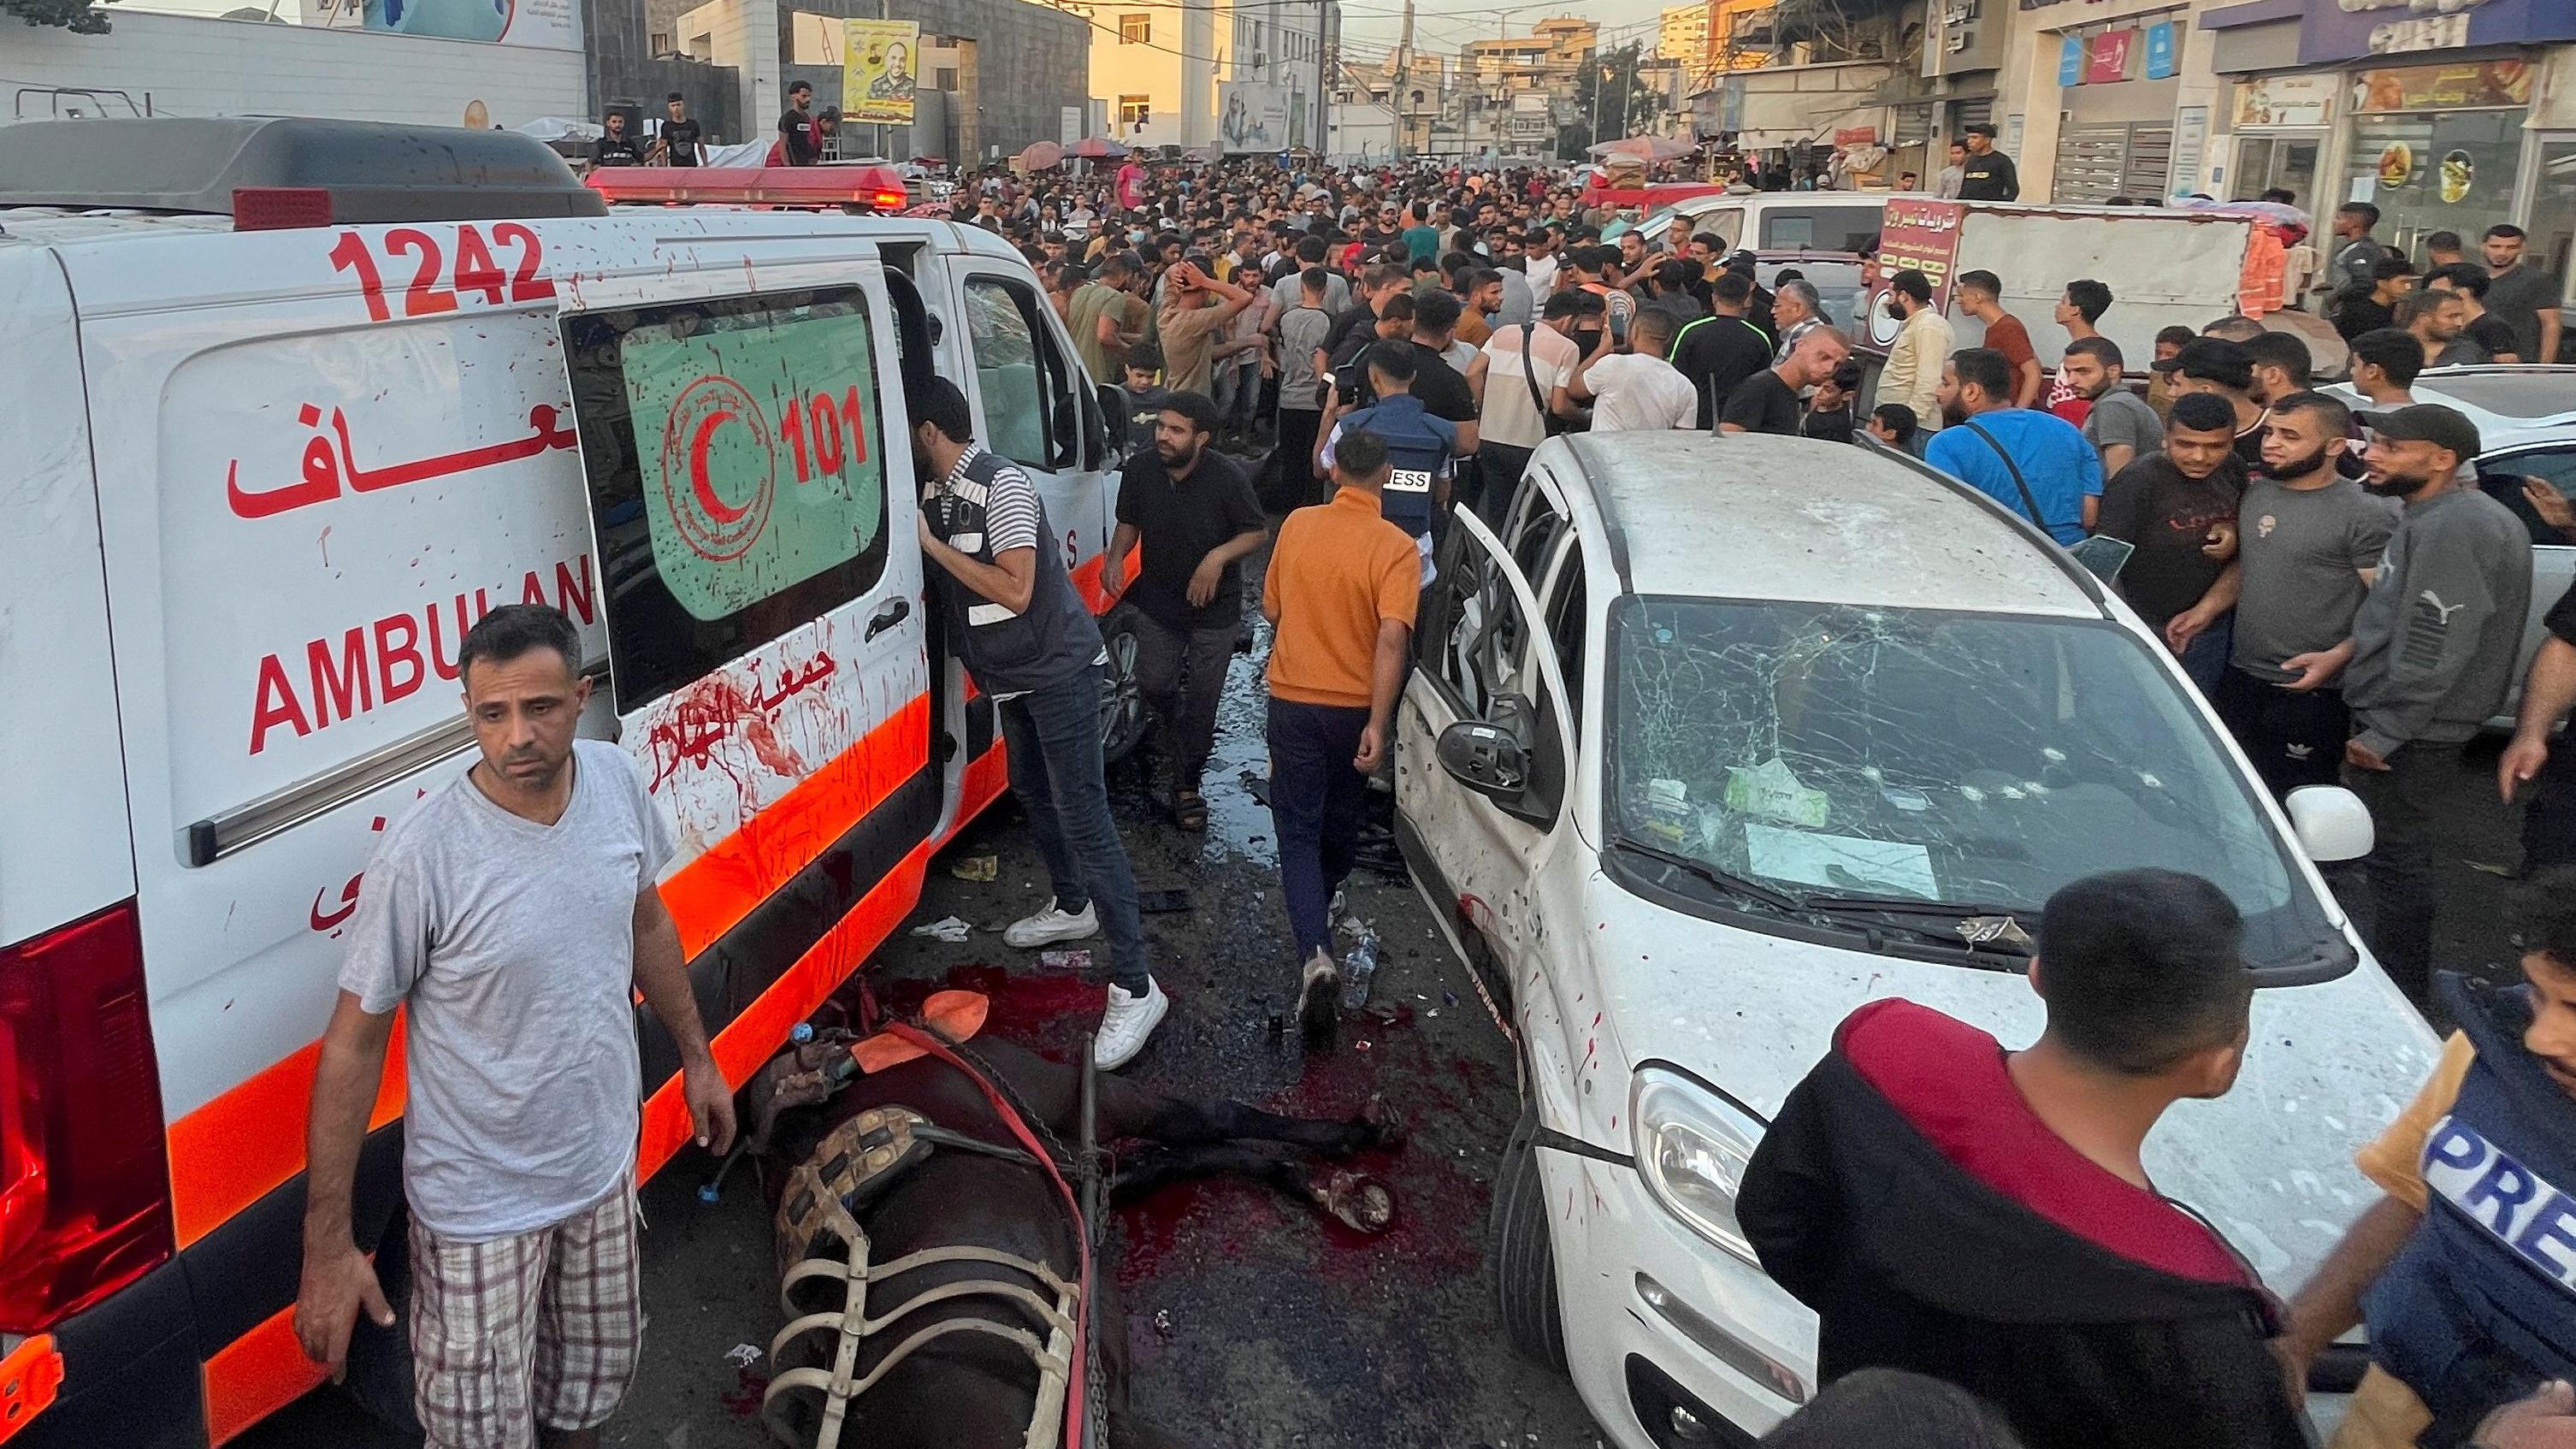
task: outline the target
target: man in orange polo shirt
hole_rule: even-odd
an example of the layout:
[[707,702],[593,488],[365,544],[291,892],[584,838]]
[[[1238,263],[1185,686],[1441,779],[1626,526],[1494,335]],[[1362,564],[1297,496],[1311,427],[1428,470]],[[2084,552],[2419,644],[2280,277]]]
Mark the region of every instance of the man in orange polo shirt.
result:
[[1334,1026],[1339,973],[1332,954],[1330,898],[1352,866],[1367,778],[1379,768],[1391,745],[1392,709],[1403,682],[1420,587],[1420,558],[1413,538],[1383,515],[1381,495],[1391,473],[1386,444],[1372,433],[1348,432],[1338,441],[1331,466],[1337,492],[1329,502],[1296,510],[1282,523],[1264,581],[1263,612],[1275,629],[1269,667],[1268,741],[1272,767],[1270,794],[1287,905],[1302,973],[1297,1019],[1310,1040],[1328,1037]]

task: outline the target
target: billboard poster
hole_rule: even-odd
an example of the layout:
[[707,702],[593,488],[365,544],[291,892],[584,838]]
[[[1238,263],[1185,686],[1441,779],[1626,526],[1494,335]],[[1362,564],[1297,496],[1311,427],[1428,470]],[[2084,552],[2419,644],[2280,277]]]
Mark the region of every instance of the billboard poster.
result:
[[361,0],[363,29],[428,38],[472,41],[536,48],[579,49],[582,41],[574,0]]
[[844,24],[843,118],[845,122],[909,124],[914,120],[920,29],[918,21],[847,19]]
[[2234,109],[2235,128],[2240,130],[2282,126],[2314,127],[2326,125],[2332,115],[2334,94],[2341,77],[2327,75],[2273,76],[2237,85]]
[[1277,152],[1290,144],[1288,87],[1280,85],[1250,82],[1221,82],[1219,139],[1223,151],[1229,154]]
[[1924,273],[1932,288],[1931,308],[1945,313],[1951,301],[1951,281],[1957,255],[1958,231],[1965,208],[1947,200],[1891,198],[1886,204],[1878,251],[1867,279],[1866,346],[1883,353],[1893,343],[1902,320],[1889,302],[1889,279],[1898,271],[1913,269]]

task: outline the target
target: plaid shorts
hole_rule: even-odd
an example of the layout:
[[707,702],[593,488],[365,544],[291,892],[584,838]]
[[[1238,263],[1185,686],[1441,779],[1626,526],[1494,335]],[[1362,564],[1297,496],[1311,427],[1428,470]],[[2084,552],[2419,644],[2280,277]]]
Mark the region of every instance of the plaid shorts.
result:
[[429,1449],[534,1449],[537,1427],[573,1431],[603,1424],[619,1403],[636,1367],[644,1327],[635,1199],[627,1186],[596,1207],[551,1226],[487,1242],[442,1242],[414,1220],[411,1230],[412,1284],[410,1335],[415,1362],[416,1406]]

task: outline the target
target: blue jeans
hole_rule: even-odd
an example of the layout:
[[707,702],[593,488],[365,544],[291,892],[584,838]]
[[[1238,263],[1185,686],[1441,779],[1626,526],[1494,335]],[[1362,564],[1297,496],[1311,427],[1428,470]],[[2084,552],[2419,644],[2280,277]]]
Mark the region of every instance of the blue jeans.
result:
[[1094,904],[1109,940],[1111,979],[1132,994],[1143,994],[1149,985],[1136,887],[1130,863],[1114,823],[1105,786],[1100,734],[1102,668],[1096,663],[1065,680],[1000,703],[998,711],[1012,789],[1027,816],[1049,874],[1058,908],[1072,915]]
[[2233,611],[2196,636],[2183,652],[2179,662],[2186,675],[2205,697],[2214,700],[2220,683],[2228,671],[2232,653]]
[[1272,697],[1268,703],[1268,740],[1271,762],[1270,805],[1274,818],[1286,904],[1301,964],[1320,949],[1331,955],[1330,899],[1352,868],[1368,780],[1352,764],[1369,717],[1368,708],[1305,704]]

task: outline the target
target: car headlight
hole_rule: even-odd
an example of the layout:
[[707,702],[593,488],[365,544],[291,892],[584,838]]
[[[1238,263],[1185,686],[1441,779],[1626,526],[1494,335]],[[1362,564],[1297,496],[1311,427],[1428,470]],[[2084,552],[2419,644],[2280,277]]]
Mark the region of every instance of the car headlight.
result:
[[1749,1160],[1764,1131],[1762,1122],[1679,1073],[1647,1066],[1636,1073],[1630,1102],[1636,1167],[1657,1203],[1709,1241],[1749,1262],[1758,1261],[1736,1218],[1736,1199]]

